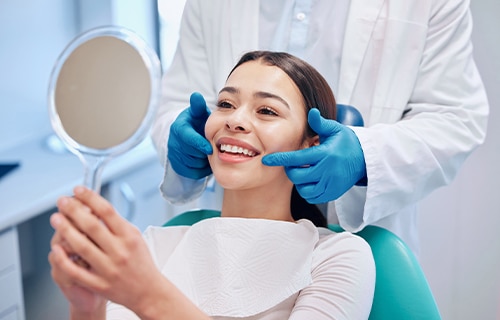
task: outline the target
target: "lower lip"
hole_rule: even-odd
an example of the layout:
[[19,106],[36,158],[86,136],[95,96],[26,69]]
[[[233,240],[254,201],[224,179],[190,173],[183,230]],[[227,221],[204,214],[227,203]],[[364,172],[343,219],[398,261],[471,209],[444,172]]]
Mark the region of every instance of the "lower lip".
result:
[[234,154],[225,152],[219,152],[218,157],[221,161],[233,163],[239,163],[249,161],[255,158],[256,157],[250,157],[238,154]]

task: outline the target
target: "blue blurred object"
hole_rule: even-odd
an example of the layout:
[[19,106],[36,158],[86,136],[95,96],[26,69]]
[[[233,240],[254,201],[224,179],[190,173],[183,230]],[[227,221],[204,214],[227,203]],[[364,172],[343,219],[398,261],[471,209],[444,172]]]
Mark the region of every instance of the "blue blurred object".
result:
[[13,170],[19,167],[20,164],[18,163],[10,163],[6,164],[0,164],[0,179],[2,178]]
[[354,107],[349,105],[337,104],[337,121],[340,123],[344,125],[355,126],[360,126],[360,127],[364,126],[364,121],[362,116],[360,112]]

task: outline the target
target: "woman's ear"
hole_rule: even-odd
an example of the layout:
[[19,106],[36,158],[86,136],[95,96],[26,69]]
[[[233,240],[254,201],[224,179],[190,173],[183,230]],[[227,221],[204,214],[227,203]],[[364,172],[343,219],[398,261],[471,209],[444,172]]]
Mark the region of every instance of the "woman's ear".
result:
[[315,136],[307,138],[306,139],[304,142],[303,147],[303,148],[307,148],[315,146],[318,146],[320,143],[319,137],[320,136],[316,135]]
[[315,135],[314,137],[310,138],[310,142],[309,147],[316,146],[318,146],[320,144],[319,135]]

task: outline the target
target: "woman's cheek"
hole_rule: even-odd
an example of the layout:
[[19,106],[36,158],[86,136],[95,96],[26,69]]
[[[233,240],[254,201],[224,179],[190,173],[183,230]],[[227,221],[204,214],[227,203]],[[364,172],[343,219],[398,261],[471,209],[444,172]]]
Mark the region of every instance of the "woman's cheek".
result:
[[[282,152],[300,150],[303,142],[301,134],[299,135],[300,131],[296,130],[291,131],[285,134],[285,130],[273,130],[265,136],[270,137],[267,144],[268,146],[267,150],[269,153],[274,152]],[[281,132],[281,134],[276,134],[276,132]]]
[[214,119],[212,115],[210,115],[207,120],[205,124],[205,129],[204,131],[205,137],[210,143],[215,133],[214,123],[213,119]]

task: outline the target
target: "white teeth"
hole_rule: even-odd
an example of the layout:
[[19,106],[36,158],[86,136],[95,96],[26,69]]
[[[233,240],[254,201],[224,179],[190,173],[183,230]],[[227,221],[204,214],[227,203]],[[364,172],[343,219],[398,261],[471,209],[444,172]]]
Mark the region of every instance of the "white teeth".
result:
[[230,145],[226,144],[222,144],[220,147],[220,150],[224,152],[226,152],[238,154],[243,154],[251,157],[255,156],[255,152],[252,151],[244,148]]

